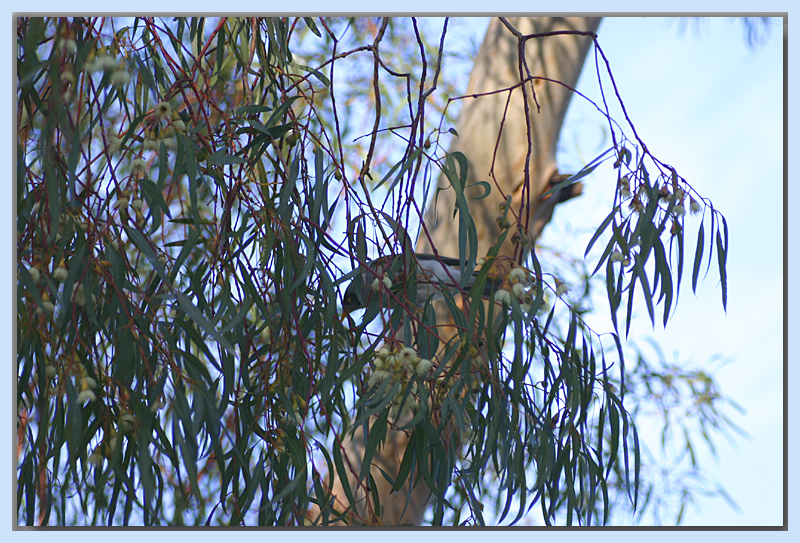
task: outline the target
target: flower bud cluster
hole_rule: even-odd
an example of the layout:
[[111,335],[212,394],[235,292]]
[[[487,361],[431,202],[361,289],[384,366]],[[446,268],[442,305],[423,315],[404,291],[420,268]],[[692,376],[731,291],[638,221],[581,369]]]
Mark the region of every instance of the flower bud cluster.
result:
[[630,189],[630,180],[628,176],[623,176],[625,177],[620,178],[618,182],[618,186],[620,191],[620,195],[622,199],[626,199],[632,196]]
[[690,213],[694,215],[700,212],[701,208],[700,204],[691,197],[690,198]]
[[83,404],[88,401],[90,402],[95,400],[96,396],[94,391],[97,387],[97,382],[93,378],[86,376],[80,377],[80,391],[78,395],[77,402],[79,404]]
[[186,126],[184,122],[177,111],[173,110],[169,102],[162,101],[155,106],[150,126],[145,132],[145,137],[143,146],[145,151],[158,151],[159,147],[162,142],[167,150],[173,150],[177,149],[177,139],[176,134],[185,132]]
[[27,270],[31,277],[34,283],[38,283],[41,276],[40,271],[37,266],[34,264],[29,267],[27,267]]
[[134,176],[138,177],[142,176],[147,173],[147,168],[145,160],[140,157],[138,157],[132,161],[132,171]]
[[368,384],[369,388],[380,385],[383,381],[390,379],[394,381],[403,380],[408,380],[408,376],[414,374],[420,377],[426,377],[432,368],[432,362],[427,359],[422,359],[412,347],[405,347],[391,350],[387,347],[383,347],[375,354],[374,363],[375,370],[370,377]]
[[64,282],[68,275],[68,270],[65,263],[62,258],[53,273],[53,279],[58,282]]
[[96,447],[88,458],[89,463],[96,466],[101,466],[104,460],[112,457],[117,444],[117,432],[113,425],[105,430],[103,441]]
[[375,355],[373,364],[375,369],[370,376],[367,385],[368,389],[376,388],[388,380],[391,384],[400,381],[401,385],[393,399],[392,415],[397,417],[413,413],[417,409],[418,401],[414,395],[416,391],[416,385],[412,383],[410,393],[406,398],[411,376],[415,375],[420,378],[427,378],[433,366],[432,361],[420,357],[414,348],[404,346],[400,348],[382,347]]
[[55,310],[55,306],[51,300],[49,294],[46,289],[41,295],[42,305],[37,308],[37,314],[42,315],[52,315]]
[[[75,289],[73,299],[76,304],[81,307],[85,306],[87,300],[85,291],[81,282]],[[90,294],[91,303],[94,304],[94,296]]]
[[107,150],[110,155],[116,154],[121,148],[121,141],[118,136],[111,134],[107,136]]
[[393,285],[392,279],[385,275],[380,279],[376,277],[370,286],[373,291],[379,291],[381,287],[381,282],[385,287],[386,289],[390,289]]
[[532,284],[530,272],[524,268],[517,266],[510,271],[502,288],[497,291],[494,296],[495,301],[507,305],[511,305],[512,296],[519,302],[521,310],[527,314],[531,309],[535,296],[535,290],[531,288]]
[[112,205],[112,209],[119,209],[121,215],[127,215],[127,209],[129,205],[131,192],[128,190],[123,190],[120,194],[116,201]]
[[610,262],[621,262],[624,268],[625,267],[629,266],[631,262],[629,257],[625,256],[621,251],[615,250],[610,254],[609,259]]
[[[677,178],[674,174],[672,182],[665,182],[658,188],[657,197],[662,203],[675,203],[670,212],[673,220],[681,219],[686,215],[687,211],[693,215],[697,214],[702,210],[702,206],[682,187],[678,186]],[[623,200],[632,198],[628,205],[630,210],[640,214],[644,209],[644,200],[649,196],[645,184],[639,184],[634,194],[631,193],[631,178],[626,174],[618,180],[617,188]],[[681,230],[673,227],[673,235],[675,230]],[[688,196],[688,206],[686,201]]]
[[118,425],[121,430],[126,433],[132,431],[135,427],[136,420],[134,415],[127,409],[121,406],[118,421]]
[[110,81],[114,86],[120,87],[125,85],[131,81],[130,71],[124,65],[120,65],[114,56],[106,54],[102,54],[93,57],[85,63],[84,67],[87,72],[111,72]]

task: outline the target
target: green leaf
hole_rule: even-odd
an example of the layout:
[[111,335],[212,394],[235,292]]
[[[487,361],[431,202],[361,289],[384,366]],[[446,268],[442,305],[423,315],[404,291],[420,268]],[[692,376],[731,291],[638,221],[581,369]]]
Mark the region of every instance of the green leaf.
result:
[[479,181],[467,186],[470,187],[474,187],[478,186],[484,189],[484,191],[481,195],[477,196],[471,196],[472,199],[477,200],[481,200],[485,198],[490,195],[492,188],[490,184],[485,181]]
[[138,231],[124,224],[123,228],[130,239],[134,244],[144,255],[165,283],[168,283],[168,279],[163,266],[149,240],[142,234]]
[[[617,210],[613,209],[602,222],[591,238],[585,250],[584,257],[586,257],[596,241],[603,233],[617,214]],[[605,250],[609,254],[611,252],[608,247],[613,247],[613,238]],[[598,268],[595,269],[595,273],[602,263],[603,259],[602,257],[598,264]]]
[[239,108],[236,112],[236,116],[241,117],[250,114],[258,114],[266,112],[273,111],[273,108],[263,105],[247,105]]
[[362,463],[360,471],[360,479],[364,481],[370,472],[372,465],[372,458],[379,447],[384,441],[386,437],[389,410],[384,408],[372,424],[370,424],[368,430],[365,427],[366,440]]
[[316,26],[312,17],[303,17],[303,19],[306,24],[311,31],[312,32],[318,37],[322,37],[321,33],[320,32]]
[[642,262],[641,255],[637,255],[634,260],[634,265],[632,283],[638,277],[642,286],[643,294],[651,322],[654,326],[654,311],[653,296],[651,292],[649,281]]
[[223,335],[217,331],[213,325],[200,311],[191,301],[187,296],[180,292],[175,291],[175,295],[182,309],[205,333],[209,335],[223,347],[230,354],[236,356],[236,351],[233,347]]
[[287,220],[291,215],[293,207],[289,205],[293,195],[298,175],[298,170],[300,158],[299,155],[292,161],[289,173],[282,187],[278,206],[275,211],[280,215],[282,219]]
[[385,184],[398,168],[400,168],[400,170],[395,177],[394,180],[387,190],[391,192],[394,188],[402,179],[404,174],[413,168],[416,160],[421,156],[423,149],[421,148],[415,148],[409,155],[399,162],[394,165],[381,180],[374,186],[373,191]]
[[716,235],[716,241],[718,261],[722,295],[723,308],[727,311],[727,273],[726,264],[727,258],[728,236],[727,224],[725,218],[721,216],[722,220],[722,229],[718,228]]
[[698,233],[697,243],[693,267],[692,278],[692,285],[693,293],[696,293],[696,288],[699,275],[700,265],[701,267],[704,245],[704,222],[701,221]]
[[269,129],[276,125],[276,124],[283,116],[288,110],[296,99],[300,98],[300,95],[294,95],[285,100],[273,113],[264,125],[266,129]]
[[603,158],[613,150],[613,148],[609,148],[591,162],[582,168],[579,172],[564,180],[552,187],[539,197],[543,199],[559,191],[563,188],[576,182],[592,173],[606,158]]
[[231,155],[227,155],[225,149],[221,149],[216,151],[207,157],[208,163],[214,165],[221,165],[244,164],[248,161],[241,157]]

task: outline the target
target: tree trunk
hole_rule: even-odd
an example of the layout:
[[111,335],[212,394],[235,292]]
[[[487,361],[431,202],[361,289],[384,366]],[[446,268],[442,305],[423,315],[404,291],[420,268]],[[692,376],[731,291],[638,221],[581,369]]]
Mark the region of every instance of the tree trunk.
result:
[[[500,228],[496,220],[500,214],[499,207],[511,194],[511,211],[519,214],[519,221],[535,239],[549,218],[556,200],[551,197],[547,203],[550,213],[539,209],[541,202],[538,197],[548,189],[550,181],[558,172],[556,164],[556,146],[572,93],[567,87],[575,88],[586,56],[593,42],[590,36],[566,35],[537,38],[527,41],[525,52],[527,70],[523,69],[524,77],[532,76],[552,80],[537,79],[526,85],[527,105],[519,86],[520,74],[517,38],[495,17],[490,25],[475,62],[466,95],[475,95],[514,88],[511,94],[504,92],[467,99],[459,116],[457,126],[459,137],[454,139],[450,152],[461,151],[469,162],[467,185],[487,179],[492,187],[491,195],[481,200],[470,200],[470,211],[475,221],[478,235],[478,255],[483,255],[498,239]],[[439,193],[437,209],[428,209],[426,220],[431,239],[422,234],[417,247],[417,252],[432,252],[432,246],[443,255],[458,255],[458,223],[451,220],[456,197],[453,190]],[[523,35],[561,31],[596,32],[601,18],[511,18],[506,21]],[[511,256],[514,250],[508,238],[499,253]]]
[[[458,138],[454,139],[451,152],[460,151],[467,157],[469,165],[468,185],[478,181],[490,181],[492,193],[482,200],[469,200],[470,212],[475,221],[478,234],[478,255],[482,256],[497,240],[501,230],[496,219],[500,214],[499,207],[510,194],[513,202],[509,218],[513,226],[515,214],[533,241],[550,218],[558,197],[540,201],[539,196],[547,190],[557,172],[555,151],[563,121],[586,56],[593,42],[589,35],[557,35],[527,40],[525,48],[526,67],[522,67],[523,78],[520,77],[519,40],[500,19],[493,19],[476,58],[466,94],[479,96],[467,98],[457,122]],[[372,474],[378,488],[382,512],[370,512],[371,500],[361,492],[357,492],[352,511],[363,520],[389,525],[421,523],[431,493],[421,481],[410,492],[408,483],[398,493],[390,493],[390,486],[381,473],[381,469],[392,475],[397,474],[410,434],[390,430],[386,442],[373,460]],[[428,209],[426,219],[430,238],[423,232],[417,247],[417,252],[435,252],[449,256],[458,256],[458,223],[452,220],[455,198],[453,189],[439,192],[437,209]],[[596,32],[600,18],[511,18],[505,21],[523,35],[561,31]],[[350,462],[357,472],[365,438],[360,428],[346,445]],[[349,507],[339,480],[333,491],[339,510]],[[513,256],[514,248],[509,236],[500,251],[500,255]],[[526,83],[527,105],[519,83],[529,76],[551,80],[535,79]],[[437,315],[439,325],[452,322],[446,309]],[[351,489],[359,486],[354,477],[349,477]],[[496,94],[481,95],[500,90]]]

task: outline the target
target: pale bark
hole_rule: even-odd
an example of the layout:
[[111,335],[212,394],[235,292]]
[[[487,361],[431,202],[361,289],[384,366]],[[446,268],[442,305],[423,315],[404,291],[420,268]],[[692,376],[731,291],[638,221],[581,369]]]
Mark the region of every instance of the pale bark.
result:
[[[470,212],[476,223],[480,256],[497,241],[500,230],[496,220],[500,214],[499,206],[512,194],[512,212],[527,214],[532,219],[527,226],[533,237],[537,237],[546,221],[535,221],[540,215],[549,220],[549,214],[536,214],[541,202],[538,196],[545,192],[552,177],[558,173],[556,162],[556,146],[572,93],[567,87],[575,88],[592,40],[591,36],[561,35],[528,40],[524,54],[530,75],[562,83],[534,79],[535,103],[530,84],[526,85],[528,114],[526,119],[525,102],[519,85],[518,41],[499,19],[493,19],[475,62],[466,95],[477,95],[517,86],[510,96],[506,92],[467,98],[457,121],[458,136],[449,150],[463,152],[470,165],[467,184],[488,180],[494,190],[484,200],[470,200]],[[440,192],[436,209],[429,209],[426,219],[431,239],[422,234],[417,247],[417,252],[431,252],[433,247],[443,255],[457,255],[458,223],[451,220],[455,201],[454,190]],[[595,32],[599,24],[600,18],[511,18],[506,21],[524,35],[558,31]],[[510,236],[500,254],[513,255]],[[526,217],[520,216],[520,224],[527,224]],[[526,181],[526,168],[530,175]]]
[[[518,54],[518,38],[498,19],[493,19],[477,56],[466,94],[479,96],[466,98],[457,123],[458,138],[454,139],[451,151],[462,151],[469,161],[468,185],[477,181],[489,181],[493,188],[491,195],[482,200],[469,200],[470,212],[476,223],[480,257],[497,241],[500,229],[496,220],[507,195],[512,194],[512,210],[532,238],[537,238],[559,198],[542,201],[539,197],[558,173],[555,152],[559,135],[571,97],[592,42],[591,35],[559,35],[527,40],[525,51],[528,74],[523,67],[523,76],[543,77],[563,84],[540,80],[527,84],[527,114],[522,92]],[[382,511],[371,511],[368,499],[360,489],[351,510],[363,521],[388,525],[421,523],[430,494],[428,488],[421,482],[410,490],[408,481],[400,492],[393,493],[378,467],[392,475],[396,474],[406,449],[409,434],[390,431],[385,444],[373,461],[372,475],[378,486]],[[429,209],[426,221],[431,239],[423,233],[416,248],[418,252],[435,252],[452,257],[458,255],[458,223],[452,220],[455,197],[453,189],[439,193],[436,209]],[[595,32],[599,24],[600,18],[512,18],[505,20],[523,35],[559,31]],[[346,445],[349,462],[357,471],[363,448],[363,432],[359,430]],[[333,490],[340,510],[348,508],[339,480]],[[511,257],[515,253],[509,236],[500,253]],[[446,322],[449,315],[446,310],[438,313],[438,324]],[[349,484],[354,489],[363,488],[351,475]],[[485,93],[511,88],[515,90],[486,95]],[[517,220],[510,215],[512,226]]]

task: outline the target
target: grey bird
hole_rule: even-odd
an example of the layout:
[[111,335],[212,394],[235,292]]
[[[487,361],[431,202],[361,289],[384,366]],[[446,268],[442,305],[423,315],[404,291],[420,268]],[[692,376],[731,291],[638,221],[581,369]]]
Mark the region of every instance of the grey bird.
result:
[[[343,297],[343,307],[345,316],[355,310],[367,307],[378,292],[399,285],[406,285],[410,280],[413,270],[416,270],[416,298],[409,304],[418,308],[423,306],[429,298],[436,299],[442,298],[444,288],[455,294],[460,293],[461,275],[459,259],[419,253],[407,259],[400,255],[390,255],[377,258],[359,267],[361,278],[356,277],[348,286]],[[489,297],[502,284],[499,280],[488,278],[482,297]],[[479,271],[473,271],[470,278],[461,288],[465,293],[470,290],[478,276]],[[398,289],[398,299],[402,301],[408,297],[406,288]],[[380,302],[386,308],[392,297],[384,294]]]

